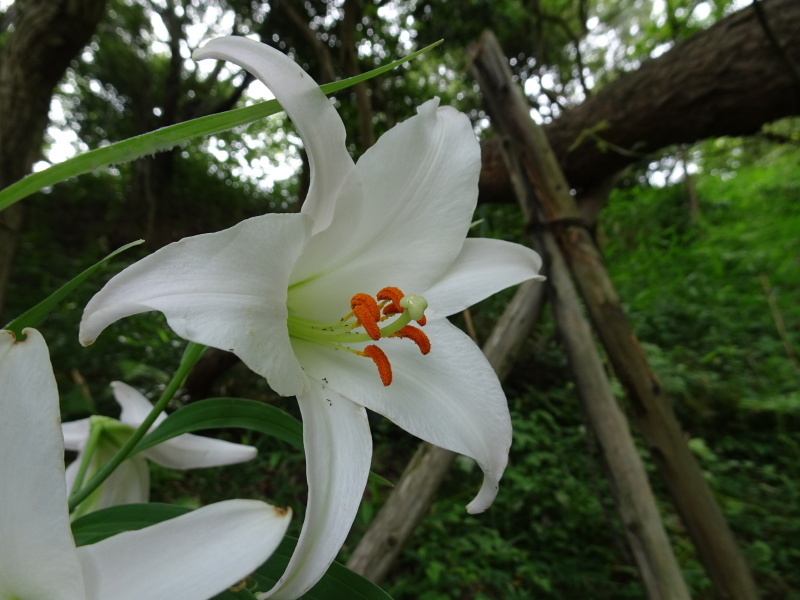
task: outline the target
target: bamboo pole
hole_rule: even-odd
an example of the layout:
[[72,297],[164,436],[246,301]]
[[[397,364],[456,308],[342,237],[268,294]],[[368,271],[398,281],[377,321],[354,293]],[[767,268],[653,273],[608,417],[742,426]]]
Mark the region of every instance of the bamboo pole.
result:
[[582,222],[568,184],[542,131],[530,117],[529,107],[517,85],[512,81],[507,62],[494,36],[487,32],[474,55],[474,69],[479,78],[494,126],[514,141],[514,151],[519,153],[525,177],[536,188],[538,204],[536,209],[547,227],[551,227],[569,265],[592,320],[630,403],[632,415],[664,480],[687,530],[720,598],[726,600],[756,600],[759,596],[753,578],[698,464],[689,450],[670,403],[648,363],[645,355],[628,321],[598,250]]
[[[353,571],[376,583],[383,580],[415,528],[427,514],[436,493],[456,454],[425,442],[420,445],[389,496],[355,549],[346,566]],[[536,282],[526,282],[521,285],[508,305],[483,348],[484,353],[501,380],[507,375],[520,348],[541,312],[544,299],[543,286]]]

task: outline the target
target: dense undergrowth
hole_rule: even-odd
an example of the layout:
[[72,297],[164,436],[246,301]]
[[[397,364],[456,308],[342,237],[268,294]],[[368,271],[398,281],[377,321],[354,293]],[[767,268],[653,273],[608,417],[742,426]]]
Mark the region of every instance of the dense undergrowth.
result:
[[[765,599],[800,600],[800,442],[800,367],[795,354],[800,348],[800,177],[797,166],[800,152],[782,147],[745,158],[733,169],[721,159],[706,160],[696,180],[700,214],[692,220],[684,182],[660,188],[632,180],[613,193],[597,233],[615,283],[652,364],[673,401],[687,437],[753,569]],[[384,586],[398,600],[570,598],[640,599],[643,594],[616,515],[613,499],[592,437],[586,427],[552,323],[545,316],[525,346],[506,384],[514,425],[514,445],[497,501],[487,513],[472,517],[463,509],[480,484],[479,469],[467,459],[457,461],[428,517],[415,533]],[[114,326],[89,350],[79,351],[75,332],[82,307],[93,290],[85,289],[43,325],[55,361],[66,421],[97,410],[116,415],[106,383],[121,378],[153,396],[168,378],[181,348],[161,319],[147,314]],[[233,440],[255,443],[261,451],[258,460],[243,465],[184,473],[155,470],[153,498],[192,505],[233,497],[260,497],[295,508],[294,533],[299,532],[304,494],[303,458],[279,442],[237,431],[217,433]],[[80,233],[54,230],[45,220],[47,197],[31,203],[33,220],[19,256],[8,313],[15,314],[59,283],[62,277],[92,263],[104,242],[87,224]],[[663,515],[694,598],[712,599],[712,590],[655,471],[650,468]],[[374,471],[395,481],[418,442],[381,418],[373,418],[375,445]],[[216,381],[214,393],[262,399],[296,412],[294,400],[276,398],[261,381],[239,364]],[[512,207],[482,209],[481,235],[519,236],[519,213]],[[371,482],[351,539],[341,558],[345,558],[390,490]],[[504,294],[472,309],[483,340],[510,295]],[[76,233],[99,242],[71,252]]]

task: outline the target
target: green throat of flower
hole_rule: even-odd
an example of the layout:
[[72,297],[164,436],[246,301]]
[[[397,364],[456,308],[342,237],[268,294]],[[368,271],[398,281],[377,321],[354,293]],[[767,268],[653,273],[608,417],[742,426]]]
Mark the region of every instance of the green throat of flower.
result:
[[[290,314],[288,321],[289,336],[305,340],[372,359],[377,367],[382,383],[387,387],[392,381],[391,365],[384,351],[373,343],[362,350],[351,349],[348,344],[370,341],[376,341],[382,338],[405,338],[414,341],[424,356],[430,352],[431,344],[425,333],[419,327],[409,324],[413,321],[420,326],[424,326],[426,321],[424,313],[427,308],[427,301],[421,296],[405,295],[396,287],[385,287],[375,297],[362,293],[355,294],[351,300],[351,311],[339,320],[332,323],[324,323],[306,319]],[[355,331],[358,327],[364,331]]]

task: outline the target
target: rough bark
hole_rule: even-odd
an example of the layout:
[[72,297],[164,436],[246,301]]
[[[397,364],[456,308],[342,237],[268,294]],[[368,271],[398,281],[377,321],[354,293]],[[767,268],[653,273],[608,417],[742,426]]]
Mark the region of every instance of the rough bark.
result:
[[[587,188],[647,155],[674,144],[692,143],[704,139],[729,135],[748,135],[756,132],[765,124],[782,117],[800,114],[800,84],[789,64],[800,62],[800,3],[796,0],[763,0],[759,4],[771,27],[772,36],[766,32],[753,6],[749,6],[721,20],[713,26],[680,43],[660,57],[647,61],[637,70],[623,75],[543,129],[572,188]],[[487,140],[482,144],[483,164],[480,185],[481,202],[507,202],[513,193],[508,174],[502,163],[502,149],[498,140]]]
[[[46,126],[52,93],[73,57],[88,42],[102,15],[106,4],[105,0],[18,0],[11,9],[14,19],[0,50],[0,188],[6,187],[26,175],[39,155]],[[2,310],[11,265],[22,221],[22,206],[16,205],[0,213],[0,315]]]
[[569,192],[569,187],[542,130],[530,118],[521,91],[512,81],[510,71],[494,36],[485,35],[477,52],[475,65],[495,126],[511,139],[519,155],[526,177],[536,189],[538,204],[535,209],[546,226],[553,230],[575,278],[594,325],[604,345],[615,372],[625,390],[635,420],[703,563],[721,598],[736,600],[752,600],[759,597],[753,579],[698,464],[689,450],[670,403],[648,363],[645,355],[628,321],[601,257],[587,230],[582,224],[578,207]]
[[[342,42],[342,55],[341,62],[347,77],[354,77],[360,75],[361,71],[358,62],[358,54],[356,46],[356,26],[360,21],[362,9],[360,0],[346,0],[344,7],[344,17],[340,26]],[[361,82],[353,87],[359,119],[359,143],[361,151],[364,151],[373,145],[375,141],[374,136],[372,103],[367,82]]]
[[[452,452],[426,443],[421,443],[386,502],[377,515],[354,551],[347,565],[351,570],[377,583],[383,580],[415,528],[427,514],[439,487],[456,455]],[[482,350],[501,380],[506,376],[513,359],[540,314],[544,297],[542,284],[535,282],[521,285],[499,320]]]

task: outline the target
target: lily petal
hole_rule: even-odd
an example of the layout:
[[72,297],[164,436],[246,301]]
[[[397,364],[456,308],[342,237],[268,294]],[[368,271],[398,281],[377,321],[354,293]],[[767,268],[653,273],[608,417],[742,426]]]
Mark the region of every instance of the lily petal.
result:
[[[222,466],[251,460],[258,453],[254,447],[191,434],[183,434],[144,451],[144,456],[165,467],[176,469],[185,469]],[[120,421],[137,428],[152,410],[153,406],[147,398],[137,390],[121,382],[111,382],[115,398],[122,407]],[[166,414],[160,413],[154,424],[154,428],[166,418]]]
[[299,340],[294,342],[295,351],[309,376],[318,380],[326,379],[330,387],[346,398],[383,415],[410,433],[431,443],[475,459],[485,474],[481,491],[466,509],[472,513],[482,512],[493,502],[505,466],[511,442],[511,422],[504,394],[497,378],[483,354],[467,335],[443,318],[426,324],[425,332],[433,345],[430,354],[423,356],[415,345],[406,340],[389,340],[382,346],[392,366],[395,381],[384,388],[371,361],[348,352],[332,352],[321,346]]
[[86,583],[88,600],[141,600],[145,598],[168,598],[172,600],[206,600],[248,576],[269,557],[281,541],[290,520],[291,512],[251,500],[231,500],[204,507],[182,516],[139,530],[119,534],[95,544],[79,548],[78,552]]
[[28,339],[17,343],[9,330],[0,332],[0,437],[3,449],[0,453],[0,592],[0,598],[57,598],[65,600],[85,600],[84,586],[67,514],[67,496],[63,467],[63,452],[57,389],[45,341],[39,332],[31,328],[23,330]]
[[[477,201],[480,149],[468,118],[451,107],[438,107],[439,99],[433,99],[420,106],[416,115],[388,131],[360,159],[356,167],[363,185],[363,198],[358,194],[344,195],[338,199],[330,228],[311,239],[292,273],[292,283],[313,278],[290,292],[292,307],[305,317],[329,321],[340,317],[355,292],[373,293],[390,284],[408,293],[419,294],[432,285],[459,253],[468,230]],[[327,306],[327,314],[319,314]]]
[[307,510],[300,536],[294,553],[283,575],[276,585],[259,599],[292,600],[303,595],[321,578],[335,558],[345,540],[355,518],[368,477],[372,451],[371,435],[365,410],[314,381],[307,394],[297,397],[302,414],[309,489]]
[[291,350],[287,326],[286,296],[291,268],[304,246],[311,226],[311,218],[300,214],[271,214],[246,220],[224,231],[187,238],[164,247],[116,275],[88,303],[81,322],[80,341],[87,346],[110,324],[124,317],[152,310],[163,311],[171,328],[180,336],[191,341],[233,352],[250,368],[267,379],[273,389],[284,396],[302,393],[308,382]]
[[61,427],[64,440],[64,445],[67,450],[78,451],[82,449],[88,438],[90,431],[90,419],[86,418],[66,423],[62,423]]
[[[114,381],[110,384],[115,399],[122,409],[119,420],[123,423],[135,428],[142,424],[153,408],[153,404],[140,392],[134,388],[122,382]],[[154,422],[154,426],[158,425],[166,418],[166,414],[161,413]]]
[[257,454],[257,449],[253,447],[208,437],[189,434],[183,434],[151,448],[143,453],[146,457],[163,466],[174,469],[186,469],[212,467],[241,463],[253,459]]
[[432,287],[422,293],[428,302],[429,308],[426,312],[429,318],[445,317],[458,312],[504,289],[530,279],[545,279],[538,275],[542,262],[538,254],[531,249],[521,245],[500,240],[479,238],[481,239],[466,239],[459,255],[442,276]]
[[210,41],[192,54],[195,61],[210,58],[230,61],[248,70],[270,89],[298,129],[309,159],[311,183],[301,211],[314,219],[313,234],[329,227],[335,206],[335,199],[354,166],[345,144],[346,133],[341,119],[333,106],[314,81],[298,64],[281,52],[265,44],[242,37],[222,37]]

